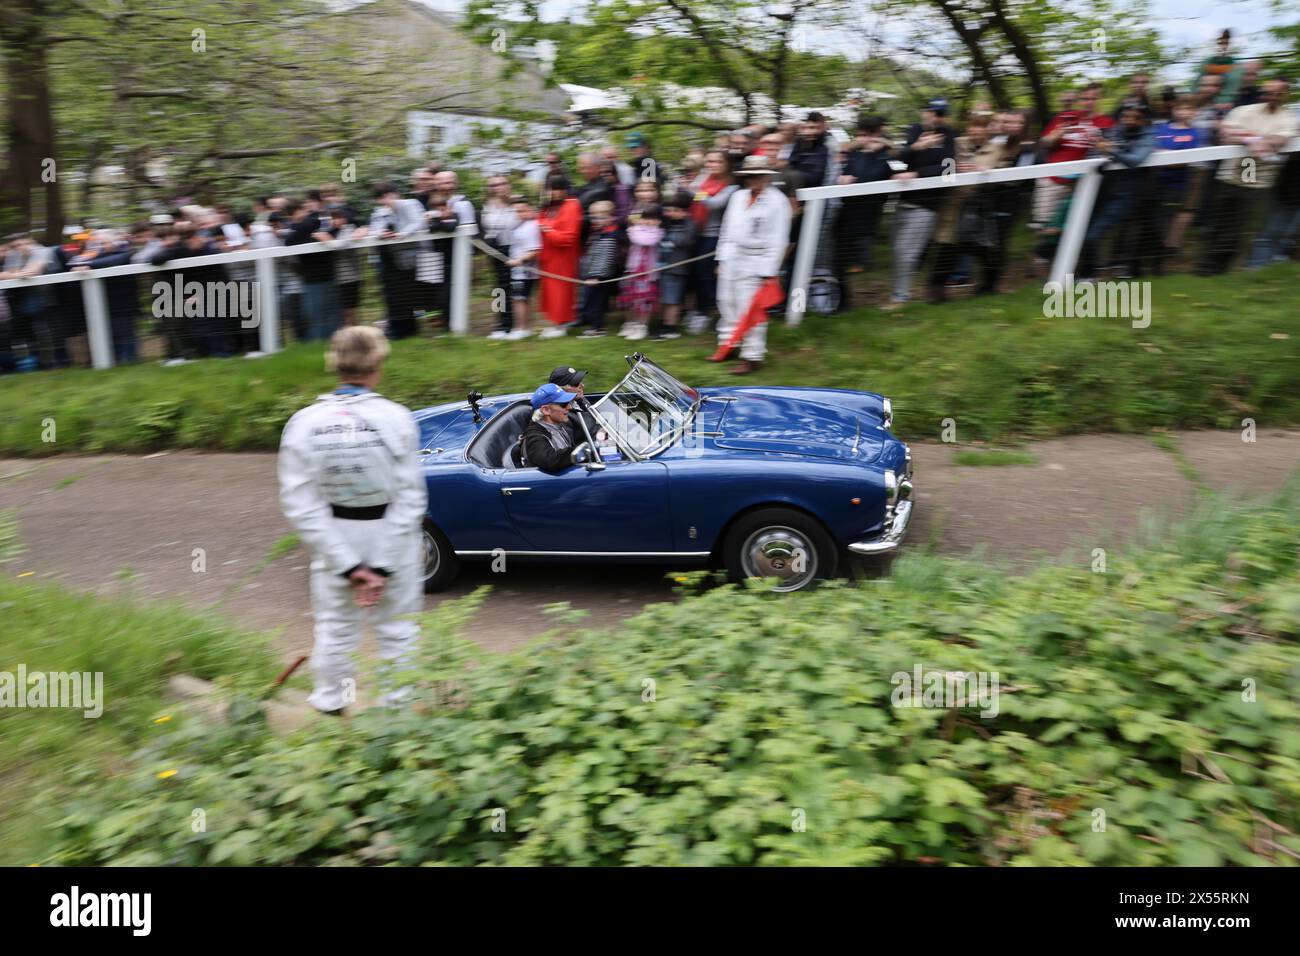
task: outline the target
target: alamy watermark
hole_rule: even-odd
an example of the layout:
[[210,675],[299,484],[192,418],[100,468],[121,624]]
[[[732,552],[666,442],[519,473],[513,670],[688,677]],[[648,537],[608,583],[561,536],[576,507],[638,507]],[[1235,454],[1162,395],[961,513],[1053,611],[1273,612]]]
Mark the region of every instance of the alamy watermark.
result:
[[903,671],[895,672],[891,677],[891,683],[895,685],[891,697],[892,706],[938,709],[978,707],[982,718],[992,718],[998,716],[999,672],[926,671],[918,663],[911,673]]
[[103,672],[55,672],[27,671],[26,665],[19,664],[16,672],[0,671],[0,709],[48,708],[79,709],[87,719],[99,718],[103,712]]
[[243,329],[256,328],[259,324],[259,284],[256,280],[213,282],[185,281],[182,273],[176,273],[170,282],[163,280],[155,282],[150,289],[153,296],[152,313],[155,318],[238,318]]
[[1066,274],[1065,283],[1050,281],[1043,286],[1044,302],[1043,313],[1046,318],[1128,318],[1135,329],[1146,329],[1151,323],[1151,283],[1141,281],[1100,281],[1084,280],[1076,283],[1074,274]]
[[82,892],[76,884],[66,893],[55,893],[50,900],[51,910],[49,921],[51,926],[68,928],[87,927],[128,927],[136,937],[149,936],[151,931],[152,894],[147,892],[109,893]]

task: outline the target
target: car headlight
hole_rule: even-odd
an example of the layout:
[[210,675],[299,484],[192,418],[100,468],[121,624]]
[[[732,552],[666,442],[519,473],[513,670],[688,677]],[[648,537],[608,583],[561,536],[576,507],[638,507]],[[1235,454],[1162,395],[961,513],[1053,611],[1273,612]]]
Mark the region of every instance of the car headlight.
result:
[[884,397],[882,403],[882,410],[884,428],[892,430],[893,420],[892,402],[890,398]]

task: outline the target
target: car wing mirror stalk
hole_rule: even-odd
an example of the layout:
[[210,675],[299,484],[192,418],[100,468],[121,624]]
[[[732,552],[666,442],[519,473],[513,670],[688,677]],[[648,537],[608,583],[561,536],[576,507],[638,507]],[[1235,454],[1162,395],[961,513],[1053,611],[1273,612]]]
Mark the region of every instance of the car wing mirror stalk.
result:
[[593,447],[590,443],[584,442],[573,448],[570,457],[571,463],[575,465],[582,464],[590,471],[602,470],[606,467],[604,463],[595,459]]

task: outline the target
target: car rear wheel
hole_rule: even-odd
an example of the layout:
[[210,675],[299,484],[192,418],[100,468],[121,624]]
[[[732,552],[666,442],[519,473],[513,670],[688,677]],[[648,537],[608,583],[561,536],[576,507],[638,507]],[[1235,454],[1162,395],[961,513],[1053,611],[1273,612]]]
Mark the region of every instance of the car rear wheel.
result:
[[442,590],[455,579],[459,571],[459,561],[448,539],[432,522],[426,521],[423,526],[422,540],[423,582],[425,593],[435,593]]
[[831,577],[835,574],[837,554],[833,541],[815,520],[796,510],[784,508],[765,508],[741,517],[729,530],[724,541],[724,556],[729,574],[734,581],[752,578],[774,578],[777,582],[773,589],[782,592],[804,590],[817,579]]

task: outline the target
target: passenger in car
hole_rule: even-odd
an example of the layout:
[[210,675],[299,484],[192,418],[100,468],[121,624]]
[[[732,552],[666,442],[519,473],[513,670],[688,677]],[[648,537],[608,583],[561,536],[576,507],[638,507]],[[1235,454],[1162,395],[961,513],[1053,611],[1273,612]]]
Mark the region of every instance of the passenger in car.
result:
[[557,473],[572,465],[571,455],[576,443],[573,431],[569,423],[570,405],[577,396],[577,392],[571,392],[553,382],[547,382],[535,391],[530,402],[533,409],[532,420],[524,430],[521,440],[520,467],[537,467],[549,473]]
[[[574,394],[580,400],[570,413],[568,424],[573,433],[574,446],[585,440],[580,416],[584,413],[585,390],[583,381],[588,372],[571,366],[561,366],[555,368],[550,375],[549,382],[558,385],[566,391]],[[589,424],[594,428],[594,424],[588,419]]]
[[572,392],[581,397],[585,395],[583,380],[587,374],[587,370],[580,370],[570,366],[561,366],[554,369],[550,375],[549,382],[558,385],[567,391]]

